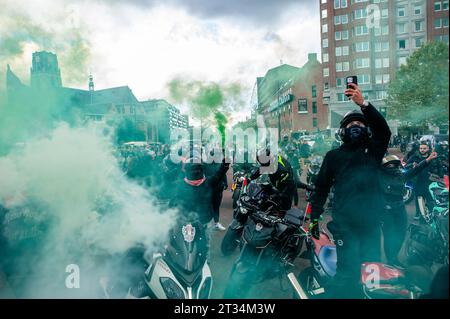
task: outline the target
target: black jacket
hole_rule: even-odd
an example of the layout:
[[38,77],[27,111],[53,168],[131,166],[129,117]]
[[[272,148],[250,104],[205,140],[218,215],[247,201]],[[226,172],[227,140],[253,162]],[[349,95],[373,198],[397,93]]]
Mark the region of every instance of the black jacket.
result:
[[331,187],[334,186],[333,216],[333,222],[340,223],[349,223],[355,225],[364,225],[368,226],[379,221],[383,209],[382,198],[378,178],[378,171],[383,157],[387,149],[391,133],[388,125],[383,116],[370,104],[362,110],[372,131],[372,137],[364,146],[355,147],[345,143],[338,148],[330,151],[326,154],[315,184],[316,188],[311,197],[312,219],[318,218],[324,211],[323,207]]
[[205,182],[198,186],[191,186],[182,179],[178,181],[178,185],[176,187],[176,197],[171,200],[170,206],[179,210],[181,214],[192,219],[197,219],[204,224],[209,222],[213,218],[212,197],[213,192],[223,183],[224,177],[229,168],[229,164],[222,163],[214,176],[208,177]]
[[[290,164],[286,159],[281,156],[278,156],[278,164],[276,172],[272,174],[268,174],[272,185],[276,188],[277,192],[273,197],[273,200],[278,203],[280,208],[283,210],[288,210],[292,207],[292,202],[297,192],[297,189],[292,168]],[[259,168],[251,175],[250,179],[253,180],[257,179],[261,175]],[[286,176],[285,180],[280,176]]]
[[[419,174],[418,173],[414,179],[414,186],[417,194],[422,194],[428,192],[428,187],[431,182],[429,178],[431,173],[442,177],[444,174],[444,170],[439,160],[435,159],[428,165],[427,165],[425,169],[421,170]],[[414,155],[409,158],[407,162],[407,166],[412,165],[414,163],[418,164],[427,158],[423,156],[417,151]]]
[[403,195],[405,182],[417,175],[422,171],[427,168],[429,164],[425,159],[420,164],[413,168],[403,173],[400,168],[390,168],[382,167],[380,171],[380,182],[381,188],[383,192],[383,197],[385,208],[393,208],[405,205],[404,204],[403,199]]

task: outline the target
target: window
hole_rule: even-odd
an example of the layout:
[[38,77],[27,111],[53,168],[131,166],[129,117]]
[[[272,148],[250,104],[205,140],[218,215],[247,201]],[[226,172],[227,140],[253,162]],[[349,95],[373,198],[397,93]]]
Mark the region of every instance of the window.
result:
[[443,27],[446,28],[450,27],[449,26],[449,18],[447,17],[442,19],[443,23]]
[[338,62],[340,63],[336,63],[336,72],[342,72],[342,62]]
[[342,15],[341,18],[341,23],[343,24],[347,24],[348,22],[348,15],[346,14],[347,15]]
[[422,38],[416,38],[415,41],[415,46],[416,48],[420,48],[422,45],[424,41],[424,39]]
[[348,30],[343,30],[342,33],[342,40],[348,40],[349,37]]
[[389,26],[387,25],[385,25],[381,27],[382,31],[382,35],[388,35],[389,33]]
[[441,3],[440,1],[436,1],[434,4],[434,10],[437,11],[441,11],[442,7],[441,9]]
[[335,51],[335,55],[339,57],[340,56],[342,55],[342,48],[340,47],[336,47]]
[[434,21],[434,25],[435,29],[441,28],[442,26],[442,20],[440,19],[435,19]]
[[398,60],[398,64],[399,66],[404,65],[408,64],[407,63],[407,57],[399,57]]
[[367,35],[369,33],[368,30],[367,26],[365,25],[359,25],[361,26],[356,26],[355,29],[355,34],[356,36],[363,35]]
[[323,39],[323,45],[322,43],[323,48],[327,48],[328,46],[328,39]]
[[398,48],[401,49],[406,49],[406,40],[399,40],[398,43]]
[[323,25],[322,26],[322,33],[327,33],[328,31],[328,26],[329,25],[325,24]]
[[340,31],[336,31],[335,34],[335,40],[341,40],[341,32]]
[[312,112],[313,114],[317,114],[317,102],[312,102]]
[[354,68],[358,69],[359,68],[366,68],[370,67],[370,59],[368,58],[357,58],[354,62]]
[[382,75],[380,74],[376,74],[375,77],[375,83],[378,84],[382,84]]
[[342,87],[345,82],[345,79],[343,78],[336,78],[336,87]]
[[370,84],[370,75],[368,74],[361,74],[363,75],[358,75],[358,84]]
[[390,64],[390,62],[389,58],[383,58],[383,67],[385,68],[389,68]]
[[388,74],[376,74],[375,76],[375,80],[376,84],[385,84],[389,83],[390,79],[390,75]]
[[386,99],[387,97],[387,92],[383,90],[379,91],[375,91],[375,99],[380,100]]
[[381,17],[383,18],[387,18],[389,14],[389,12],[388,8],[385,8],[381,10]]
[[346,95],[345,97],[344,93],[337,93],[337,101],[340,102],[345,102],[346,100]]
[[379,43],[375,43],[375,52],[389,51],[389,42],[377,42]]
[[442,4],[442,10],[449,10],[449,1],[447,0],[445,1],[443,1]]
[[414,15],[421,15],[422,13],[422,6],[415,6],[414,9]]
[[327,91],[329,90],[329,84],[330,83],[326,82],[324,84],[324,90]]
[[313,98],[317,97],[317,90],[316,85],[313,85],[311,91],[312,89],[312,96]]
[[344,56],[348,56],[349,54],[349,47],[347,46],[343,46],[342,49],[342,55]]
[[324,63],[329,62],[329,54],[328,53],[324,53],[323,56],[322,62]]
[[318,126],[318,122],[317,118],[313,118],[312,121],[314,129],[315,128],[319,127]]
[[350,67],[350,63],[347,61],[348,62],[343,62],[343,71],[349,71]]
[[369,51],[369,42],[356,42],[354,48],[355,48],[355,52],[365,52]]
[[323,19],[327,18],[327,10],[325,9],[323,10],[322,11],[322,17]]
[[327,0],[321,0],[321,4],[326,4],[327,2]]
[[323,75],[324,77],[328,77],[329,75],[329,68],[324,68],[323,71]]
[[363,9],[358,9],[354,11],[354,18],[355,20],[362,19],[367,17],[367,11],[364,7]]
[[335,16],[334,19],[334,24],[336,25],[341,24],[341,16]]
[[415,21],[414,24],[415,24],[415,28],[414,29],[416,32],[424,30],[423,29],[423,21]]
[[382,68],[382,59],[376,59],[375,62],[375,68]]
[[403,7],[399,7],[397,10],[397,16],[400,17],[404,17],[405,15],[405,8]]
[[402,33],[406,33],[406,23],[399,23],[401,24],[397,24],[397,33],[402,34]]
[[298,100],[298,113],[307,113],[308,109],[307,108],[307,99],[303,98],[299,99]]
[[334,9],[345,8],[347,7],[347,0],[334,0]]

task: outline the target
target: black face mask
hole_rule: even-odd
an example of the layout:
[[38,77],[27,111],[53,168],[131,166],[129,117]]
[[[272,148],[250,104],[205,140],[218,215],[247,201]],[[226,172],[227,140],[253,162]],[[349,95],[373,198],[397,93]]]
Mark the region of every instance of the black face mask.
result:
[[351,127],[347,128],[345,128],[345,132],[343,142],[348,143],[355,145],[360,145],[367,141],[368,137],[368,131],[366,127],[362,127],[357,125],[352,125]]

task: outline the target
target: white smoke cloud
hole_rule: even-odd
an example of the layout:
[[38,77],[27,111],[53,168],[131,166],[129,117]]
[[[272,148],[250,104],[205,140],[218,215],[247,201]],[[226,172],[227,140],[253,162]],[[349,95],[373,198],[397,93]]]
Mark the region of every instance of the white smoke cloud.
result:
[[[140,243],[152,250],[163,241],[176,218],[176,211],[169,210],[161,211],[154,199],[147,190],[129,180],[125,177],[116,163],[108,137],[102,135],[100,130],[94,127],[80,128],[71,128],[62,123],[49,136],[32,140],[23,147],[0,159],[0,202],[9,210],[5,217],[4,234],[12,247],[28,236],[34,237],[38,231],[42,233],[37,260],[27,260],[33,265],[33,272],[38,278],[35,283],[31,279],[27,294],[34,297],[87,296],[92,297],[93,292],[84,290],[69,292],[64,286],[65,268],[69,263],[79,264],[85,284],[93,285],[100,275],[113,276],[119,275],[105,268],[105,262],[99,256],[110,257],[124,252]],[[22,217],[22,223],[15,222]]]

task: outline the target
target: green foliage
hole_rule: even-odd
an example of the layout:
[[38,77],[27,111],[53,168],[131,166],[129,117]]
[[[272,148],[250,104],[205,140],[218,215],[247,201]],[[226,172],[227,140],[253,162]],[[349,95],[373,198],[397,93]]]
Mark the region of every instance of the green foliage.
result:
[[448,45],[442,42],[430,42],[423,46],[412,54],[407,60],[407,64],[402,66],[389,86],[387,103],[389,107],[388,112],[389,117],[413,123],[413,124],[426,123],[441,124],[449,121],[449,112],[448,108],[449,100],[449,49]]

